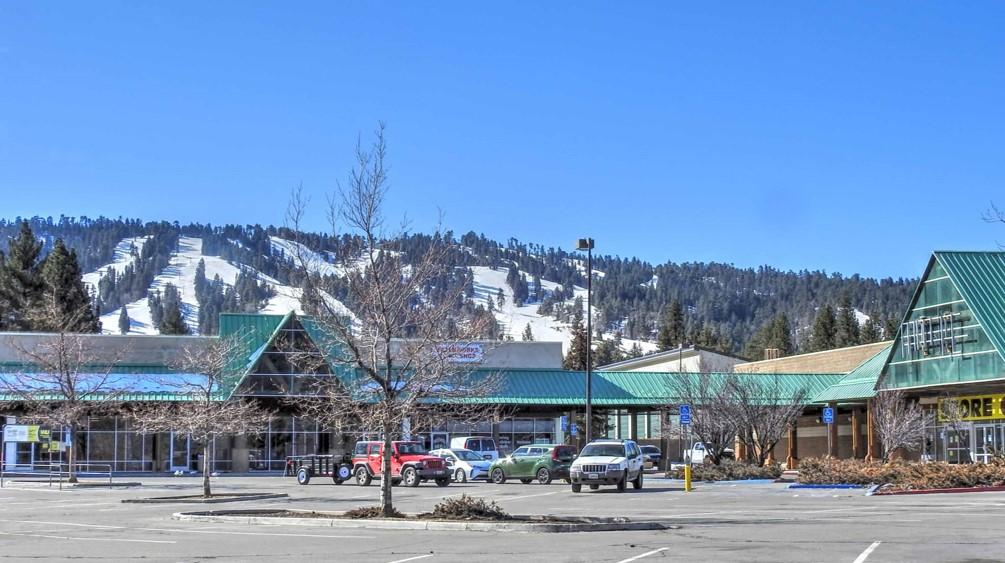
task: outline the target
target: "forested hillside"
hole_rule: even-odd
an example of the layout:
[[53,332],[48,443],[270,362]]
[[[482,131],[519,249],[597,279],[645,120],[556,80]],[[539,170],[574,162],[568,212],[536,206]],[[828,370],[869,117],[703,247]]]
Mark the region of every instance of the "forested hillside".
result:
[[[757,357],[763,347],[779,347],[786,353],[883,338],[905,307],[917,280],[864,278],[810,270],[791,272],[764,266],[754,269],[713,262],[651,264],[637,259],[603,255],[594,257],[594,323],[598,335],[621,346],[615,357],[685,342]],[[315,273],[340,278],[343,274],[332,263],[361,246],[361,240],[314,233],[294,233],[278,227],[142,222],[138,220],[36,217],[26,220],[46,256],[59,238],[75,252],[85,283],[91,290],[94,308],[105,332],[180,332],[215,333],[217,314],[229,311],[281,312],[298,307],[303,272],[294,265],[293,254],[304,250],[315,256]],[[496,321],[485,337],[559,339],[568,344],[584,312],[585,260],[580,254],[510,239],[503,244],[472,232],[459,236],[448,231],[442,235],[453,245],[441,278],[427,289],[432,299],[464,284],[466,300],[455,305],[465,315],[493,315]],[[383,242],[384,249],[401,253],[406,263],[430,243],[430,235],[410,234],[400,239]],[[0,221],[0,251],[8,253],[8,241],[18,235],[21,218]],[[814,322],[828,324],[829,338],[811,339]],[[345,294],[330,297],[343,301]]]

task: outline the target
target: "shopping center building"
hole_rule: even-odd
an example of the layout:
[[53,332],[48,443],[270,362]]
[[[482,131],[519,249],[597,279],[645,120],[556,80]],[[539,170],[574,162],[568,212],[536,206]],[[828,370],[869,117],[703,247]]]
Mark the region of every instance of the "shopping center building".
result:
[[[934,412],[921,457],[952,462],[985,461],[1005,443],[1005,252],[936,252],[930,259],[896,338],[885,343],[732,366],[732,373],[713,373],[713,380],[734,377],[772,378],[779,402],[808,395],[804,415],[776,448],[774,458],[796,466],[799,458],[830,454],[842,458],[879,457],[869,409],[878,389],[899,389]],[[309,320],[292,313],[284,315],[224,314],[219,326],[222,337],[240,335],[243,345],[232,363],[237,366],[226,393],[228,398],[248,398],[263,403],[276,413],[263,433],[252,435],[220,435],[214,439],[211,464],[218,471],[279,471],[289,455],[345,452],[355,440],[374,436],[363,430],[336,434],[297,414],[296,402],[318,377],[339,377],[341,367],[320,365],[305,373],[291,357],[324,343]],[[584,411],[586,373],[561,369],[561,343],[531,342],[485,342],[464,345],[464,370],[494,374],[499,383],[488,395],[469,398],[498,408],[499,417],[476,423],[446,422],[411,435],[431,447],[447,445],[453,436],[493,436],[503,453],[524,444],[578,441],[572,424]],[[606,370],[593,372],[593,409],[608,416],[608,436],[661,445],[671,459],[683,446],[676,438],[677,379],[701,377],[697,372]],[[161,471],[196,470],[200,465],[201,446],[181,432],[141,433],[128,416],[95,413],[74,439],[80,462],[109,464],[116,471]],[[85,345],[94,351],[94,371],[110,370],[130,387],[121,398],[126,404],[186,400],[163,382],[183,376],[172,367],[181,349],[209,341],[207,337],[84,335]],[[43,344],[54,335],[0,333],[0,376],[14,382],[18,373],[34,370],[21,351]],[[5,443],[2,460],[8,470],[46,460],[38,443]],[[24,417],[17,393],[0,393],[0,414],[11,424]],[[940,402],[956,405],[951,418],[934,415]],[[824,424],[821,414],[825,406],[837,410],[835,424]],[[58,440],[61,429],[51,429]]]

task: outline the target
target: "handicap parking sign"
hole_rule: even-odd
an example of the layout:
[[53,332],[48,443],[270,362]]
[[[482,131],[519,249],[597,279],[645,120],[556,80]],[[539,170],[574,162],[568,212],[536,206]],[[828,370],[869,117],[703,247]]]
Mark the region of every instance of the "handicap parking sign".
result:
[[825,424],[833,424],[835,421],[835,417],[834,408],[830,407],[824,407],[823,412],[822,419]]
[[681,404],[679,410],[680,424],[685,425],[691,424],[692,418],[691,406],[687,404]]

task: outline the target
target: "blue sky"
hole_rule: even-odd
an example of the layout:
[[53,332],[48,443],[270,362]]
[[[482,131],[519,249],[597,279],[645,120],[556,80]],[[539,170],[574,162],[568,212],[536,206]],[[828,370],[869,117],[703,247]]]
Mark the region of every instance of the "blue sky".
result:
[[[99,215],[221,223],[280,223],[289,189],[301,182],[317,202],[348,172],[356,137],[386,120],[392,167],[389,216],[408,215],[417,231],[429,228],[441,209],[448,228],[569,248],[578,236],[593,235],[598,251],[654,261],[715,261],[884,276],[918,276],[932,249],[994,249],[1005,240],[1005,225],[984,224],[980,216],[993,200],[1005,207],[1005,3],[717,3],[715,7],[669,3],[505,3],[249,2],[79,3],[0,3],[0,215]],[[320,229],[324,218],[319,208],[310,219]]]

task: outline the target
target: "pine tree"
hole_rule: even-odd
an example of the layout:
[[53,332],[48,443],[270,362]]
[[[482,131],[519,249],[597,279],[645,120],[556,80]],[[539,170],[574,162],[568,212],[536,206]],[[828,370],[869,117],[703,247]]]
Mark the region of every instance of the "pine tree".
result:
[[525,327],[522,337],[522,341],[534,341],[533,331],[530,323],[528,322]]
[[844,293],[840,301],[835,326],[834,347],[840,348],[859,344],[860,336],[860,331],[856,316],[847,293]]
[[0,330],[15,331],[28,331],[33,329],[32,314],[42,297],[43,284],[41,277],[41,264],[38,260],[42,250],[42,243],[37,241],[27,221],[22,221],[18,236],[10,241],[7,256],[0,252]]
[[886,319],[884,323],[882,339],[889,340],[895,338],[900,327],[900,323],[896,318],[891,316]]
[[35,329],[50,331],[83,332],[89,333],[100,332],[100,322],[91,306],[91,297],[82,280],[82,276],[75,251],[67,249],[62,239],[57,239],[52,250],[42,264],[41,275],[44,291],[48,295],[58,296],[56,306],[59,313],[54,316],[62,321],[64,326],[53,326],[48,315],[35,323]]
[[835,338],[835,316],[833,308],[829,305],[824,305],[818,312],[814,324],[810,338],[809,345],[809,352],[823,351],[834,348]]
[[188,335],[190,331],[182,316],[180,295],[177,290],[172,284],[168,283],[164,288],[163,303],[163,317],[158,327],[161,334],[168,335]]
[[880,339],[880,329],[876,322],[874,321],[872,316],[870,316],[863,325],[860,335],[860,342],[863,344],[868,344],[878,342]]
[[121,334],[125,335],[129,333],[131,325],[126,306],[121,306],[120,313],[118,321],[118,326]]
[[497,304],[500,311],[504,307],[505,303],[505,299],[504,292],[502,288],[498,288],[497,293]]
[[781,313],[774,318],[771,324],[771,328],[767,347],[778,349],[783,357],[793,354],[795,351],[791,336],[791,328],[788,317],[783,313]]
[[678,299],[675,298],[666,311],[660,328],[657,340],[658,350],[663,351],[673,349],[682,344],[685,328],[682,307]]
[[584,327],[581,323],[577,322],[573,324],[572,335],[572,339],[569,351],[565,357],[563,363],[563,368],[569,370],[585,370],[587,361],[588,336]]

